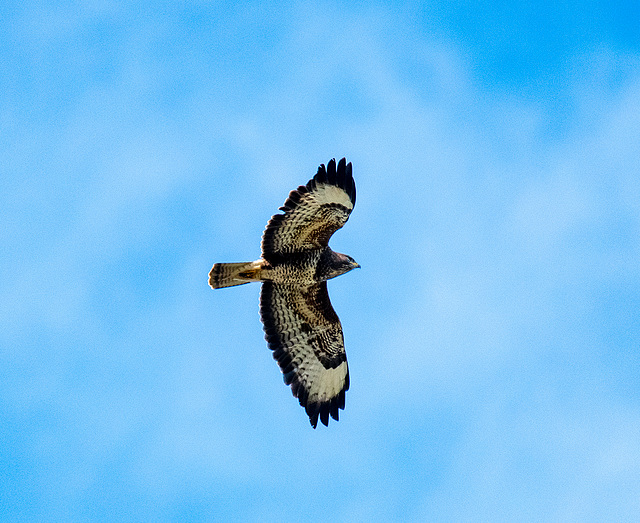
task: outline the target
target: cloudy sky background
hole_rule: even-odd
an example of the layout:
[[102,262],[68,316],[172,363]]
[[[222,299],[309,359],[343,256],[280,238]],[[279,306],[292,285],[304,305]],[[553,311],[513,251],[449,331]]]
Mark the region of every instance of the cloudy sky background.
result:
[[[10,2],[0,8],[0,200],[2,210],[0,280],[0,515],[14,519],[320,520],[633,520],[640,511],[640,10],[638,2],[373,2],[364,7],[350,3],[182,2]],[[332,240],[333,249],[352,255],[364,268],[329,282],[330,296],[343,323],[352,379],[341,421],[314,430],[283,381],[264,341],[258,314],[258,285],[212,292],[206,278],[213,262],[256,259],[263,226],[294,187],[307,182],[321,163],[344,156],[353,163],[359,201],[349,222]]]

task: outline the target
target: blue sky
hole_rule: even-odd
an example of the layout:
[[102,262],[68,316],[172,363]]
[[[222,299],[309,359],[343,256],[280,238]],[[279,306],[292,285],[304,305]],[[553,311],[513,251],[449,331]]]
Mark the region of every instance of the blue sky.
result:
[[[637,2],[457,2],[287,3],[161,2],[123,4],[108,2],[10,2],[0,8],[0,204],[3,209],[0,303],[0,514],[13,520],[284,520],[346,521],[635,520],[640,509],[640,8]],[[262,229],[293,187],[307,182],[321,163],[344,156],[353,162],[359,200],[348,224],[332,240],[333,247],[354,257],[364,268],[329,282],[330,296],[344,328],[352,381],[340,422],[313,430],[283,381],[264,341],[259,318],[257,284],[213,292],[206,283],[213,262],[257,259]]]

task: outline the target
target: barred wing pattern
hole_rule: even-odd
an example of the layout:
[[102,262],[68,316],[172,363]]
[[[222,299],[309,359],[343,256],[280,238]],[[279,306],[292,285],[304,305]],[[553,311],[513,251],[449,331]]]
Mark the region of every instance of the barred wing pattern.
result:
[[352,165],[342,158],[336,167],[336,161],[331,159],[326,168],[323,163],[314,177],[304,186],[300,186],[295,190],[291,191],[284,205],[280,209],[285,213],[273,216],[266,226],[262,239],[262,255],[267,261],[291,253],[326,247],[332,234],[344,225],[354,207],[356,199],[355,185],[352,175]]
[[308,286],[277,284],[266,282],[262,284],[260,311],[267,342],[284,375],[285,383],[291,386],[293,395],[298,398],[301,406],[305,408],[313,427],[317,427],[318,417],[324,425],[328,425],[329,415],[338,421],[340,409],[345,409],[345,391],[349,389],[349,375],[341,324],[330,302],[326,281]]

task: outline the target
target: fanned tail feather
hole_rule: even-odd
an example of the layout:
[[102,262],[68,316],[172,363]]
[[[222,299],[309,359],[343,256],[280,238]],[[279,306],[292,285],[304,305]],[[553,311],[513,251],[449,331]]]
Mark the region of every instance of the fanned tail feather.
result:
[[260,266],[255,262],[243,262],[239,263],[215,263],[209,274],[209,284],[213,289],[235,286],[245,284],[254,281],[260,281]]

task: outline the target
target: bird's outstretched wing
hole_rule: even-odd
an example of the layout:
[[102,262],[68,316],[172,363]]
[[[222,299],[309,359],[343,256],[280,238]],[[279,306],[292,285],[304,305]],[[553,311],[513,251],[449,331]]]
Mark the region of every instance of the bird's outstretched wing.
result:
[[305,408],[312,426],[317,427],[318,417],[324,425],[328,425],[329,415],[338,421],[338,411],[345,407],[345,393],[349,386],[349,374],[344,345],[342,327],[329,299],[326,281],[304,287],[263,282],[260,301],[260,311],[267,342],[284,376],[285,383],[291,387],[294,396],[298,398],[301,406]]
[[335,160],[331,160],[326,167],[322,163],[317,173],[305,186],[300,186],[291,192],[281,209],[285,213],[274,215],[266,226],[262,239],[262,257],[269,261],[281,255],[326,247],[332,234],[344,225],[354,207],[356,199],[355,184],[352,175],[352,165],[342,158],[336,166]]

